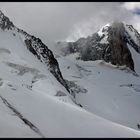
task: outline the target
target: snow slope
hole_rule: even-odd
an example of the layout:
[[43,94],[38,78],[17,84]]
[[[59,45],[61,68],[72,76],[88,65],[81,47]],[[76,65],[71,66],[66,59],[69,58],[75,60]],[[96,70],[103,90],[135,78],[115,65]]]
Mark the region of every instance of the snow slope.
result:
[[[88,112],[81,108],[74,105],[71,105],[57,100],[51,96],[42,96],[38,93],[37,92],[29,91],[26,89],[20,88],[16,91],[12,91],[11,89],[5,88],[4,86],[0,89],[1,95],[4,98],[18,110],[20,110],[25,118],[27,118],[35,125],[36,125],[44,137],[139,137],[140,133],[139,132],[134,130],[114,123],[106,120]],[[18,133],[16,131],[16,129],[14,133]],[[35,137],[37,136],[33,135],[31,136]],[[14,122],[17,123],[17,121]],[[30,135],[32,134],[31,132]]]
[[84,109],[85,109],[90,112],[97,115],[114,122],[139,130],[137,126],[140,122],[140,109],[139,111],[140,105],[140,78],[138,75],[122,66],[123,67],[118,67],[109,63],[107,63],[101,60],[93,61],[88,61],[76,60],[74,56],[71,53],[71,55],[64,57],[59,57],[58,59],[60,66],[60,68],[66,80],[67,79],[68,79],[73,82],[82,89],[85,89],[85,92],[81,92],[81,91],[76,94],[76,102],[82,105]]
[[[84,109],[80,107],[73,102],[73,99],[68,92],[56,79],[50,72],[47,68],[47,66],[42,63],[29,51],[25,45],[23,40],[23,36],[13,29],[14,30],[0,30],[0,137],[140,137],[140,132],[131,128],[121,125],[105,119],[101,116],[95,115],[97,111],[94,112],[95,108],[91,106],[93,101],[94,100],[98,101],[99,96],[95,96],[98,98],[91,100],[94,95],[92,95],[91,90],[93,90],[92,83],[94,75],[88,80],[89,71],[82,68],[86,63],[82,63],[82,62],[75,66],[75,62],[64,57],[59,57],[61,69],[64,73],[66,79],[70,80],[77,79],[78,76],[82,78],[81,85],[85,86],[88,81],[89,83],[88,93],[92,96],[84,96],[89,94],[83,94],[83,95],[79,93],[79,96],[76,96],[76,101],[83,105],[87,103],[87,98],[89,105]],[[73,71],[69,70],[64,67],[69,64],[73,67]],[[139,78],[133,78],[134,82],[139,81]],[[97,84],[101,84],[100,83],[100,77],[97,81]],[[103,92],[99,92],[100,98]],[[108,72],[106,67],[103,71]],[[84,89],[80,91],[87,92]],[[76,75],[77,77],[71,77]],[[107,86],[103,86],[104,89]],[[107,101],[105,102],[109,101],[110,97]],[[97,77],[100,75],[96,75]]]
[[[78,52],[65,55],[58,57],[59,65],[60,63],[60,68],[65,78],[73,83],[72,90],[77,92],[75,96],[76,102],[82,106],[85,109],[90,112],[106,119],[120,124],[134,129],[139,130],[140,118],[139,119],[140,113],[140,72],[140,34],[134,29],[132,25],[128,25],[125,23],[121,23],[125,28],[121,28],[120,24],[116,23],[115,29],[116,31],[121,30],[120,33],[124,37],[122,41],[127,44],[125,47],[128,47],[134,63],[134,68],[135,72],[126,67],[125,65],[119,66],[112,65],[111,63],[107,63],[103,60],[90,61],[86,61],[78,60]],[[100,29],[97,33],[102,39],[100,41],[101,44],[108,44],[109,28],[111,28],[113,24],[107,24]],[[88,45],[82,45],[79,40],[77,47],[83,47],[83,51],[90,44],[95,41],[93,36],[93,40],[86,39]],[[91,52],[95,53],[91,44],[91,50],[85,55],[89,56]],[[104,47],[97,43],[96,47],[100,49],[100,48]],[[59,50],[57,55],[60,55]],[[91,57],[93,58],[96,56],[94,55]],[[125,58],[126,54],[123,54]],[[72,44],[77,43],[76,41]],[[103,55],[108,55],[107,53]],[[110,36],[111,38],[111,33]]]

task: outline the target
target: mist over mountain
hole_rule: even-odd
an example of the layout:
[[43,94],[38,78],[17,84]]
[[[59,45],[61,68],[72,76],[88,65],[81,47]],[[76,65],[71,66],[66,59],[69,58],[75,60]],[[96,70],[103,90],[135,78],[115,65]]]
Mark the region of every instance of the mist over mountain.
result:
[[57,42],[53,49],[45,44],[41,39],[32,35],[16,26],[1,10],[0,12],[0,137],[34,137],[51,138],[55,137],[70,138],[107,137],[140,137],[139,124],[140,126],[140,83],[140,64],[140,36],[137,30],[131,25],[121,22],[113,22],[106,25],[90,36],[81,38],[74,42]]
[[[133,71],[134,71],[138,68],[134,69],[140,64],[135,64],[134,59],[130,50],[129,47],[133,48],[136,52],[136,53],[140,54],[140,35],[136,29],[134,29],[132,25],[129,25],[121,22],[115,21],[111,23],[104,26],[97,32],[92,34],[92,36],[88,36],[87,38],[81,38],[74,42],[66,42],[68,43],[59,42],[57,43],[60,47],[62,51],[64,54],[62,55],[66,55],[74,53],[79,53],[78,58],[79,59],[86,61],[95,60],[104,60],[105,62],[109,62],[114,65],[122,66],[124,65],[131,69]],[[137,72],[140,73],[140,71]]]

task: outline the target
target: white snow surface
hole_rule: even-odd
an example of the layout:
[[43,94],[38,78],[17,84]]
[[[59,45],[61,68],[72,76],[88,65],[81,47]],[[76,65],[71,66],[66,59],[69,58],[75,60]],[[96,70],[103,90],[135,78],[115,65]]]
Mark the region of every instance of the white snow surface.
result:
[[[107,44],[108,43],[107,38],[108,38],[108,32],[107,31],[109,26],[111,25],[109,23],[104,26],[97,32],[100,37],[103,37],[100,42],[101,44]],[[103,36],[104,36],[104,37]]]
[[128,43],[127,45],[131,53],[134,63],[134,67],[137,74],[140,75],[140,54],[135,51],[134,48],[132,48]]
[[85,93],[80,92],[76,94],[76,99],[77,103],[80,103],[83,107],[85,109],[90,112],[106,119],[131,128],[139,130],[137,126],[140,122],[140,109],[139,111],[140,105],[140,77],[136,75],[131,71],[125,69],[125,66],[119,67],[116,66],[109,63],[107,63],[101,60],[93,61],[89,61],[75,60],[74,57],[70,56],[64,57],[66,58],[60,57],[58,59],[60,67],[60,68],[65,78],[65,79],[69,79],[69,80],[74,82],[83,89],[83,88],[87,90],[87,92]]
[[[15,31],[4,31],[0,30],[0,103],[0,137],[73,137],[140,137],[140,132],[136,130],[136,126],[140,121],[139,117],[140,113],[139,109],[140,105],[139,99],[140,97],[140,93],[135,91],[133,88],[123,87],[118,87],[122,84],[127,84],[131,83],[136,84],[140,83],[140,78],[133,75],[117,69],[111,65],[106,65],[98,62],[89,62],[77,61],[71,58],[61,57],[58,58],[63,76],[70,81],[75,81],[75,83],[87,89],[88,93],[79,93],[76,97],[77,102],[83,105],[83,109],[72,101],[67,91],[46,68],[48,67],[43,64],[32,54],[28,51],[23,41],[25,38]],[[42,135],[34,131],[19,118],[18,115],[1,99],[4,99],[25,118],[33,124],[39,130]],[[63,93],[63,96],[55,96],[59,92]],[[66,68],[70,65],[70,69]],[[31,82],[35,80],[34,84]]]

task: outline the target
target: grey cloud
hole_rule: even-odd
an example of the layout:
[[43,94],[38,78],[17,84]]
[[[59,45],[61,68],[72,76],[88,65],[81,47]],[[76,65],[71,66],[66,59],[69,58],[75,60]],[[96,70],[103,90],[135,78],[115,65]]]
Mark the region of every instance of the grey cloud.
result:
[[[128,22],[130,22],[132,17],[133,17],[132,13],[127,10],[123,8],[121,8],[122,3],[108,2],[102,3],[104,2],[98,2],[100,3],[94,2],[76,2],[57,2],[59,3],[53,2],[44,2],[38,3],[40,2],[35,2],[29,3],[23,2],[15,3],[17,2],[9,3],[2,3],[1,1],[0,5],[0,9],[13,21],[15,25],[22,28],[28,32],[42,39],[44,43],[48,44],[49,46],[53,45],[53,42],[57,40],[63,40],[70,37],[72,38],[74,33],[75,35],[78,30],[84,35],[87,35],[92,33],[105,24],[114,20],[122,20]],[[80,35],[79,33],[79,36],[77,35],[78,38]]]

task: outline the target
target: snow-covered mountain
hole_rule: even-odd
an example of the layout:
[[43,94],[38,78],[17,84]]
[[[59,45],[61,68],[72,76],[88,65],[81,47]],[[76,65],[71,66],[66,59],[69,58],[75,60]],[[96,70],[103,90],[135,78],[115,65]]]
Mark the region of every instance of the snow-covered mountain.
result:
[[132,25],[128,25],[124,23],[117,22],[113,22],[104,26],[99,30],[91,36],[89,36],[86,38],[81,38],[75,42],[58,42],[55,47],[60,50],[56,53],[58,57],[57,59],[59,63],[62,72],[65,78],[69,80],[79,88],[80,90],[73,88],[76,93],[75,97],[77,102],[85,109],[92,113],[114,122],[139,130],[140,118],[139,120],[140,112],[140,75],[140,36],[138,32],[134,29]]
[[113,22],[113,23],[105,25],[99,30],[91,36],[89,36],[86,38],[81,38],[75,42],[58,42],[57,46],[63,48],[61,49],[64,54],[65,55],[73,53],[79,53],[78,57],[82,60],[86,61],[93,60],[103,60],[107,62],[109,62],[114,65],[124,66],[124,65],[131,69],[131,70],[135,71],[140,74],[140,68],[136,67],[138,66],[137,61],[139,61],[135,56],[131,56],[134,54],[130,51],[136,50],[134,51],[138,55],[138,59],[139,59],[140,49],[140,34],[136,31],[138,30],[134,29],[132,25],[128,25],[124,23],[120,22]]
[[[122,83],[118,77],[117,82],[122,85],[119,89],[127,92],[127,89],[132,95],[132,99],[129,99],[131,103],[127,102],[128,107],[132,107],[133,111],[136,111],[136,118],[138,118],[139,112],[137,112],[139,107],[138,98],[139,97],[135,90],[139,90],[139,86],[133,84],[130,90],[124,85],[126,79],[130,80],[131,78],[135,83],[139,83],[139,78],[129,73],[129,74],[119,70],[114,67],[105,65],[102,63],[96,67],[96,63],[89,62],[89,65],[92,70],[92,75],[89,79],[90,70],[85,69],[85,64],[88,68],[88,64],[82,61],[76,61],[70,58],[64,57],[58,57],[56,61],[51,50],[39,39],[18,28],[0,11],[0,137],[140,137],[140,132],[134,129],[129,127],[129,125],[123,126],[125,122],[118,124],[115,119],[110,120],[105,116],[110,112],[104,112],[100,109],[108,100],[108,104],[104,106],[105,110],[112,101],[113,106],[115,106],[124,100],[118,100],[113,103],[112,100],[113,96],[120,97],[120,94],[112,94],[110,91],[108,95],[101,96],[100,86],[98,84],[98,91],[91,91],[96,89],[89,80],[93,82],[96,77],[98,82],[101,80],[95,70],[99,67],[100,71],[104,71],[110,74],[110,73],[122,76],[127,77]],[[138,121],[134,119],[134,124],[131,120],[130,125],[137,125]],[[128,114],[131,113],[131,109],[127,109]],[[121,117],[118,110],[119,120]],[[80,78],[78,82],[78,74]],[[105,84],[103,88],[107,88]],[[106,113],[104,117],[102,113]],[[91,103],[95,100],[94,104]],[[99,114],[100,110],[102,115]],[[88,87],[85,87],[86,83]],[[99,103],[101,106],[98,107]],[[114,80],[112,76],[112,80]]]

